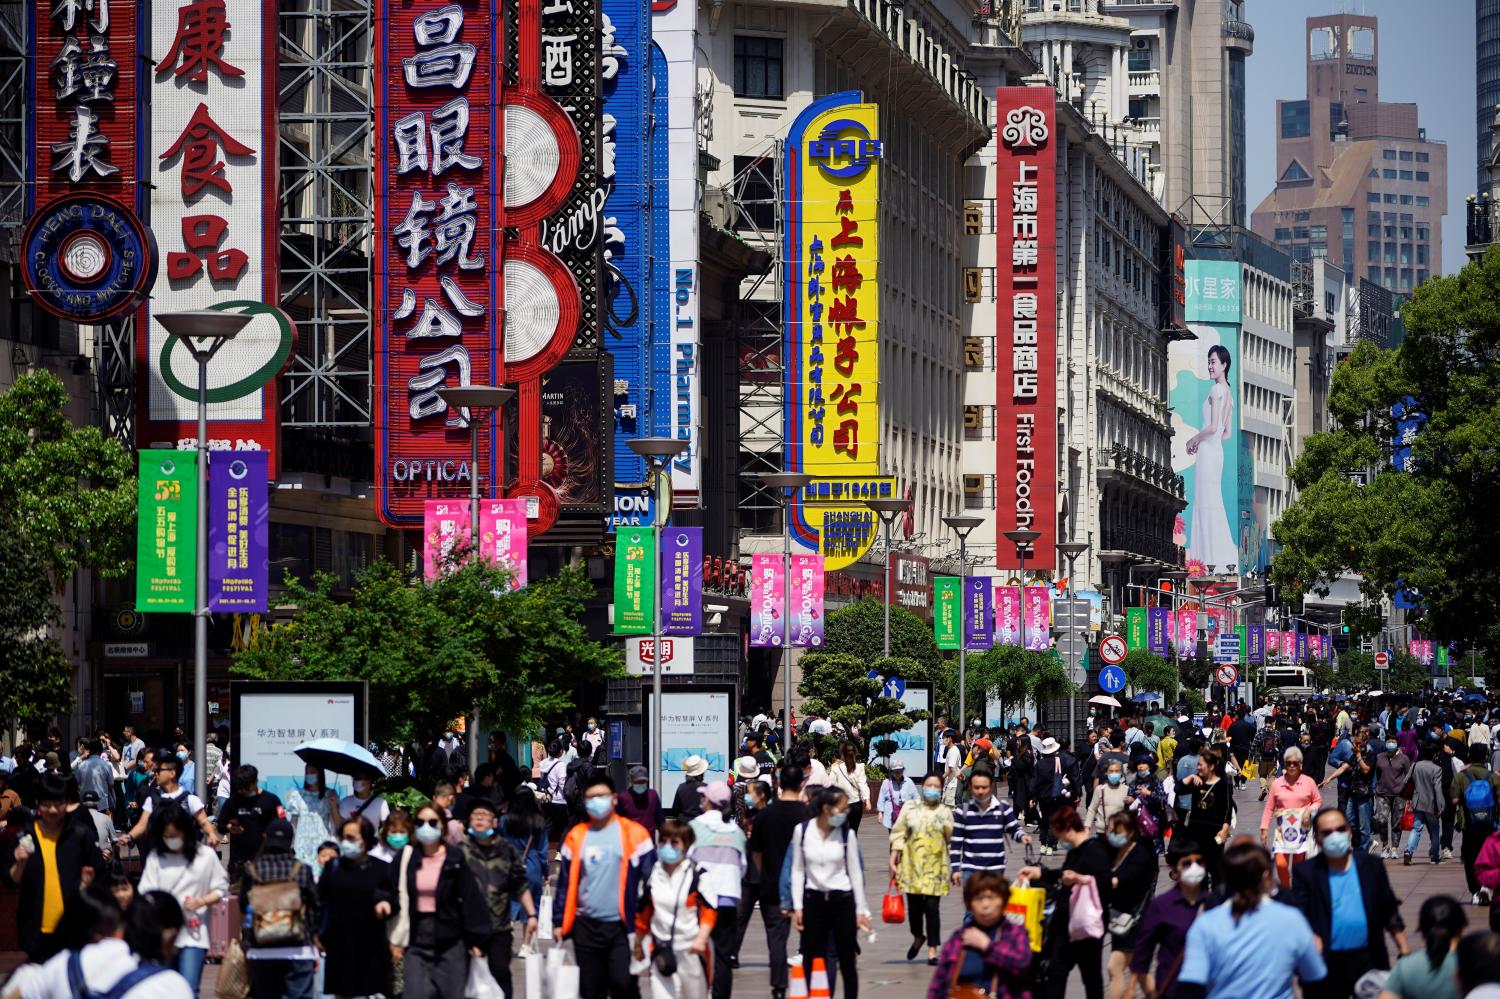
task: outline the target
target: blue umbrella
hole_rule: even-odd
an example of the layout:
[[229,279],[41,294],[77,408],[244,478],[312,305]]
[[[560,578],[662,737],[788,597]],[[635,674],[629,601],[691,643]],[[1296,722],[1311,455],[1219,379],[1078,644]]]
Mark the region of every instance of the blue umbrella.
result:
[[320,738],[306,743],[294,749],[295,754],[309,765],[341,774],[355,774],[370,772],[380,777],[387,776],[384,766],[365,748],[354,742],[332,738]]
[[1143,703],[1154,701],[1158,703],[1164,703],[1165,699],[1163,693],[1147,691],[1135,694],[1132,699],[1134,702]]

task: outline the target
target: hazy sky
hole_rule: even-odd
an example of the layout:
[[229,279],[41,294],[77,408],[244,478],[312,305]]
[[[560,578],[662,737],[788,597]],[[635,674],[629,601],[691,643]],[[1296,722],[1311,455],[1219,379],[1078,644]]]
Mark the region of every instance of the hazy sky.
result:
[[1464,264],[1465,202],[1476,182],[1475,115],[1475,0],[1249,0],[1245,15],[1256,31],[1253,55],[1247,62],[1248,215],[1275,185],[1275,100],[1305,97],[1305,18],[1344,11],[1379,17],[1380,98],[1392,102],[1415,102],[1419,105],[1419,121],[1430,139],[1448,143],[1448,213],[1443,220],[1443,272],[1452,274]]

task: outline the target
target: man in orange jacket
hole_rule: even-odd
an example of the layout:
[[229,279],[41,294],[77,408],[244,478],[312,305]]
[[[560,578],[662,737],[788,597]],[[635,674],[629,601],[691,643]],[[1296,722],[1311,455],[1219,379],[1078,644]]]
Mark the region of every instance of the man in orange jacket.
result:
[[588,778],[584,788],[584,803],[589,821],[575,825],[562,839],[558,897],[563,903],[553,908],[560,938],[572,938],[580,972],[580,995],[616,999],[639,999],[638,980],[629,973],[630,951],[627,933],[634,924],[642,886],[657,859],[651,833],[638,823],[616,815],[615,783],[602,773]]

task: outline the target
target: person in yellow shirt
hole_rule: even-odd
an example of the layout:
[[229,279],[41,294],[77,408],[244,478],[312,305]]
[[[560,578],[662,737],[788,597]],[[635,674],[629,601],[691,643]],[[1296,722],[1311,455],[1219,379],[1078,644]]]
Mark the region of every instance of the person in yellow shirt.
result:
[[36,819],[20,837],[9,864],[0,863],[0,879],[9,887],[20,887],[17,915],[19,943],[31,962],[41,963],[71,944],[79,943],[64,940],[60,931],[67,911],[103,864],[92,826],[68,820],[66,809],[67,780],[58,774],[44,774],[38,782]]
[[1157,779],[1165,779],[1165,775],[1172,775],[1177,745],[1175,726],[1166,725],[1157,748]]

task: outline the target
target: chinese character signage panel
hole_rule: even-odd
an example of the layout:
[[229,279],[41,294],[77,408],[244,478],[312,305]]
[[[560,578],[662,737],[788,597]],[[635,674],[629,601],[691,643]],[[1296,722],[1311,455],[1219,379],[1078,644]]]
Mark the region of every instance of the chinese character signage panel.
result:
[[210,448],[269,451],[271,475],[275,475],[279,423],[276,377],[290,355],[294,326],[273,305],[279,301],[276,99],[277,6],[260,0],[164,0],[151,6],[151,50],[141,69],[150,81],[151,133],[147,175],[151,184],[151,223],[163,259],[149,305],[150,321],[137,330],[138,438],[145,446],[188,447],[196,444],[197,370],[188,351],[172,340],[155,315],[190,310],[216,309],[250,313],[251,321],[215,355],[208,368]]
[[[996,195],[997,260],[995,281],[998,313],[996,358],[997,534],[1013,530],[1035,530],[1041,534],[1026,553],[1026,561],[1039,568],[1055,565],[1057,503],[1056,272],[1056,124],[1053,92],[1049,88],[1011,87],[997,90]],[[996,551],[1000,567],[1013,567],[1017,556],[1015,545],[1001,544]]]
[[222,451],[211,455],[209,467],[208,606],[211,611],[222,613],[264,613],[267,609],[269,573],[269,480],[268,455],[264,452],[247,451],[239,454]]
[[793,123],[785,148],[785,261],[783,265],[786,467],[828,480],[862,483],[848,498],[812,501],[806,489],[792,505],[792,536],[798,548],[823,554],[827,571],[836,571],[860,559],[874,540],[878,520],[862,503],[868,498],[891,495],[892,480],[880,477],[879,364],[879,163],[883,154],[877,105],[862,103],[860,92],[846,91],[813,102]]
[[147,449],[139,452],[139,464],[136,593],[136,611],[192,612],[195,600],[197,524],[197,455],[192,452]]
[[1187,323],[1216,323],[1237,324],[1241,323],[1241,265],[1236,261],[1192,260],[1186,262],[1185,295],[1185,310]]

